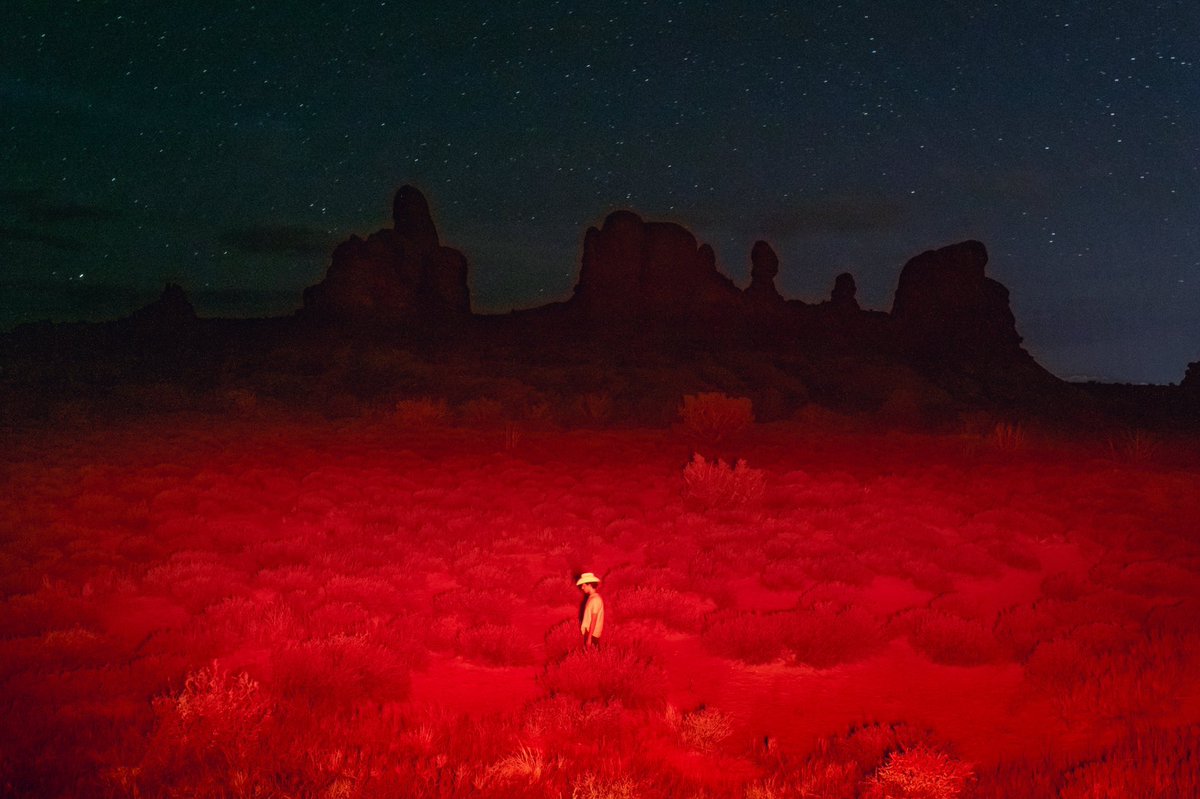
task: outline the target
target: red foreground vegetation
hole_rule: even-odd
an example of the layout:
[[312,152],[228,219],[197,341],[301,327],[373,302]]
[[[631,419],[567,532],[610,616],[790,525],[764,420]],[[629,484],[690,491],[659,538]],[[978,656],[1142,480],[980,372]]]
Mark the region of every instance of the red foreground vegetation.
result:
[[[0,794],[22,796],[599,797],[1132,797],[1200,795],[1200,456],[1179,443],[1146,450],[1041,440],[1013,429],[972,436],[821,431],[811,424],[753,425],[705,448],[687,431],[550,431],[450,428],[436,413],[419,430],[391,419],[344,423],[176,418],[96,429],[14,434],[5,449],[0,509]],[[603,576],[608,620],[601,650],[580,651],[574,576],[587,569]]]

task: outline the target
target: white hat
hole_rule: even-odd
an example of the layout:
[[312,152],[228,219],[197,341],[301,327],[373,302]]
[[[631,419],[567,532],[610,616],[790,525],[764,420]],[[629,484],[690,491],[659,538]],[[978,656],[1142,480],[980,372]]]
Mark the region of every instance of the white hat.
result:
[[576,585],[581,586],[588,583],[601,583],[600,579],[591,572],[585,572],[578,578]]

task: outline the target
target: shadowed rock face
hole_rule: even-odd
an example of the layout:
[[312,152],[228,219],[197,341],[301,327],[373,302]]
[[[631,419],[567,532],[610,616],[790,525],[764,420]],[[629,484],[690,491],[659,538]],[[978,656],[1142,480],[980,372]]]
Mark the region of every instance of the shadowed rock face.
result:
[[725,314],[739,302],[741,294],[729,279],[717,271],[713,250],[707,245],[698,246],[695,236],[675,223],[645,222],[631,211],[618,211],[609,215],[600,229],[590,228],[585,235],[580,277],[570,304],[588,319],[596,321],[627,321],[635,319],[657,322],[697,321]]
[[985,276],[987,253],[983,244],[972,240],[925,252],[911,259],[902,270],[896,291],[891,315],[903,344],[916,354],[932,356],[982,356],[992,360],[1015,356],[1029,358],[1021,348],[1009,302],[1009,293],[1003,285]]
[[397,191],[393,201],[393,228],[402,243],[418,251],[431,251],[440,246],[439,236],[433,222],[428,204],[422,193],[414,187],[405,185]]
[[775,286],[775,280],[779,272],[779,258],[768,243],[764,241],[756,241],[751,252],[751,283],[745,291],[745,296],[755,304],[774,305],[784,303],[783,298]]
[[1200,361],[1188,363],[1185,374],[1180,384],[1181,388],[1200,393]]
[[[620,210],[586,231],[578,282],[571,300],[487,321],[488,330],[512,337],[530,336],[530,343],[570,330],[613,331],[618,346],[647,342],[701,343],[713,347],[763,347],[868,361],[888,357],[937,375],[968,374],[978,384],[1043,384],[1052,378],[1021,348],[1005,287],[985,275],[987,251],[979,241],[968,241],[923,253],[910,260],[902,270],[891,314],[860,309],[854,278],[848,272],[837,276],[829,300],[816,305],[784,300],[775,286],[780,260],[767,241],[756,242],[751,253],[751,283],[743,292],[718,271],[713,250],[678,223],[646,221],[632,211]],[[467,260],[459,251],[442,246],[426,200],[417,189],[405,185],[394,196],[392,229],[379,230],[364,240],[355,235],[336,248],[325,280],[305,291],[302,318],[397,325],[412,329],[442,321],[465,321],[471,318]]]
[[835,308],[856,311],[860,309],[856,296],[857,289],[855,280],[850,273],[841,273],[836,277],[834,286],[831,293],[830,305]]
[[304,314],[313,317],[338,320],[391,322],[470,313],[467,260],[460,251],[439,245],[439,237],[424,196],[415,187],[405,186],[396,192],[393,204],[393,228],[378,231],[364,240],[355,236],[336,247],[325,280],[304,292]]
[[169,282],[158,299],[130,315],[125,321],[129,326],[146,333],[165,332],[187,326],[195,322],[197,318],[194,308],[181,286]]

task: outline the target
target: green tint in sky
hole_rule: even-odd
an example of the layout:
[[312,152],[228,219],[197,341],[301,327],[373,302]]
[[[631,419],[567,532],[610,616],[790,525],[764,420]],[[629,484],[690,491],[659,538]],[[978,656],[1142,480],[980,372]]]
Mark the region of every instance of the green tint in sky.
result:
[[744,284],[753,240],[767,238],[781,255],[780,289],[789,297],[820,301],[840,271],[855,273],[864,305],[886,311],[903,261],[922,250],[967,238],[983,239],[991,252],[990,274],[1008,285],[1025,346],[1058,375],[1174,383],[1200,354],[1200,67],[1200,8],[1195,3],[763,2],[458,3],[378,2],[47,3],[18,0],[1,11],[7,44],[0,51],[0,325],[36,319],[103,318],[127,313],[173,279],[186,287],[203,314],[285,313],[299,305],[301,289],[320,279],[336,242],[386,225],[393,189],[412,182],[429,195],[444,240],[468,254],[477,310],[528,307],[570,294],[583,231],[617,206],[684,223],[716,248],[721,269]]

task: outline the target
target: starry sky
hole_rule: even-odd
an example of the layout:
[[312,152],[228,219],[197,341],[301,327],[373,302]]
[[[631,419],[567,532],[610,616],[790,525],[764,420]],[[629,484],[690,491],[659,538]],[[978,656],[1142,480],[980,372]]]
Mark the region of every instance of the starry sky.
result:
[[0,329],[28,320],[112,319],[154,298],[167,280],[183,284],[203,316],[286,314],[299,306],[301,289],[320,280],[337,241],[387,226],[393,190],[410,182],[428,195],[444,242],[468,255],[475,310],[497,312],[566,298],[575,284],[583,232],[617,207],[684,224],[716,249],[721,270],[745,286],[753,241],[766,238],[781,256],[778,287],[789,298],[820,302],[842,270],[855,274],[863,306],[887,311],[903,262],[923,250],[975,237],[989,246],[989,274],[1009,287],[1019,332],[1036,358],[1060,377],[1174,383],[1200,352],[1200,12],[1196,0],[809,2],[666,0],[611,2],[307,2],[220,0],[190,3],[10,0],[0,13]]

